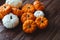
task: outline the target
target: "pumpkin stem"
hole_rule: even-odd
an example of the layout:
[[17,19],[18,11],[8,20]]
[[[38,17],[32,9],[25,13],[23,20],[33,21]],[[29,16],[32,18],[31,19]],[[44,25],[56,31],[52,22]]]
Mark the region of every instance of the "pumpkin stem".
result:
[[10,19],[12,19],[12,16],[10,16]]
[[6,6],[3,7],[6,8]]
[[29,17],[29,15],[26,16]]
[[28,24],[28,28],[31,28],[30,24],[29,26]]
[[29,9],[30,9],[29,5],[28,8]]
[[43,23],[43,21],[40,22]]

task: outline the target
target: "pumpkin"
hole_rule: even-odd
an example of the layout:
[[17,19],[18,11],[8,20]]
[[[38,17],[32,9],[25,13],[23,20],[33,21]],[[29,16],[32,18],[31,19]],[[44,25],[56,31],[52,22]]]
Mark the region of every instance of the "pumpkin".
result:
[[36,20],[35,21],[38,27],[38,28],[43,29],[47,27],[48,23],[48,19],[45,17],[41,17],[43,16],[36,18]]
[[35,0],[33,4],[36,10],[44,10],[46,8],[44,6],[40,1],[36,0],[36,2]]
[[13,7],[14,7],[18,8],[22,6],[23,0],[6,0],[6,2],[4,3],[11,5]]
[[7,14],[11,11],[11,6],[7,4],[4,4],[0,6],[0,19],[1,19]]
[[32,12],[32,14],[35,10],[34,6],[31,4],[27,4],[23,6],[22,9],[24,12]]
[[12,13],[20,17],[22,15],[23,11],[17,8],[12,8]]
[[19,18],[15,15],[12,13],[10,13],[5,16],[4,17],[2,20],[3,25],[7,28],[9,29],[17,27],[17,26],[19,23]]
[[23,28],[22,28],[25,33],[31,33],[35,31],[36,29],[36,25],[34,21],[32,20],[26,20],[23,24]]
[[43,11],[39,10],[37,10],[36,12],[35,10],[34,16],[37,17],[44,16],[44,15]]
[[33,13],[27,12],[28,13],[24,13],[21,17],[21,22],[23,23],[27,20],[35,20],[35,17]]

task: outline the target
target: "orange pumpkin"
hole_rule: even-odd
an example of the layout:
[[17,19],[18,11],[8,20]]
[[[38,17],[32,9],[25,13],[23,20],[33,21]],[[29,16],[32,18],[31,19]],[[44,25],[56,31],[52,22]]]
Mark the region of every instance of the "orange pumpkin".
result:
[[0,19],[1,19],[7,14],[11,11],[11,6],[7,4],[2,4],[4,5],[0,6]]
[[27,12],[28,13],[24,13],[21,17],[21,20],[23,24],[26,20],[35,20],[35,17],[33,13]]
[[38,28],[43,29],[47,27],[48,23],[48,19],[44,17],[38,17],[38,19],[37,17],[35,21],[38,27]]
[[34,6],[31,4],[27,4],[23,6],[22,9],[24,12],[32,12],[32,14],[35,10]]
[[32,20],[26,20],[23,25],[23,31],[27,33],[31,33],[35,31],[36,27],[36,25],[34,21]]
[[35,0],[33,4],[36,10],[44,10],[46,8],[44,6],[40,1],[36,0],[36,2]]
[[23,11],[17,8],[12,8],[12,13],[13,13],[18,16],[20,17],[22,15]]

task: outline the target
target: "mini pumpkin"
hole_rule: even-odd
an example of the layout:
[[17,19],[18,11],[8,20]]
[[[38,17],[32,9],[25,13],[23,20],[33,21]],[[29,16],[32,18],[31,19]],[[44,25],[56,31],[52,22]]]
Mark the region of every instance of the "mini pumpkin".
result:
[[34,21],[32,20],[26,20],[23,24],[23,31],[26,33],[31,33],[35,31],[36,29],[36,25]]
[[27,4],[23,6],[22,9],[24,12],[32,12],[32,14],[35,10],[34,6],[31,4]]
[[43,11],[39,10],[37,10],[36,12],[35,10],[34,16],[37,17],[44,16],[44,15]]
[[11,11],[11,6],[7,4],[2,4],[4,5],[0,6],[0,19],[1,19],[7,14]]
[[14,7],[18,8],[22,6],[23,0],[6,0],[6,2],[4,3],[11,5],[13,7]]
[[3,24],[6,28],[10,28],[8,29],[15,28],[19,23],[19,18],[15,15],[11,13],[9,14],[8,14],[5,16],[4,17],[2,20]]
[[35,18],[37,19],[35,21],[38,27],[38,28],[43,29],[47,27],[48,23],[48,19],[44,17],[40,16],[42,17]]
[[12,8],[12,13],[20,17],[22,15],[23,11],[17,8]]
[[36,0],[36,2],[35,0],[33,4],[36,10],[44,10],[45,8],[43,4],[38,0]]
[[35,20],[35,17],[33,13],[27,12],[28,13],[24,13],[21,17],[21,20],[23,24],[26,20]]

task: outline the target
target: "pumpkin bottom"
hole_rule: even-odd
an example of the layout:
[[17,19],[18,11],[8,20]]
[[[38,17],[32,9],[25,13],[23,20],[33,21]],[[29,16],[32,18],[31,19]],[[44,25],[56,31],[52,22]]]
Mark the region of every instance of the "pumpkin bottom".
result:
[[48,23],[48,22],[47,18],[43,17],[40,17],[35,20],[35,21],[38,27],[38,28],[43,29],[47,27]]
[[36,27],[36,26],[35,22],[31,20],[28,20],[24,22],[23,27],[23,31],[27,33],[31,33],[35,31]]

